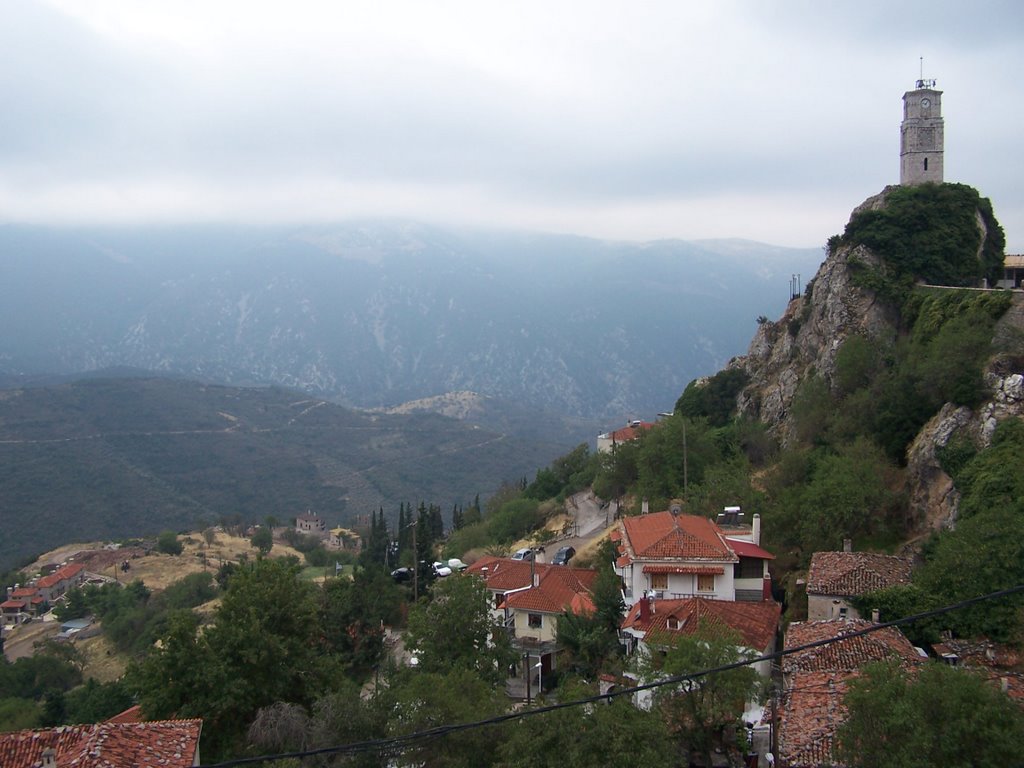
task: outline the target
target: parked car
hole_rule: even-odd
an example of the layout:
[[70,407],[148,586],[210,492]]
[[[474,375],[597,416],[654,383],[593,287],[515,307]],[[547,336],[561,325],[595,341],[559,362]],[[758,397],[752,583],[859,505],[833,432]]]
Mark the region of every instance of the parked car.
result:
[[406,582],[411,580],[413,576],[412,569],[405,567],[401,567],[391,571],[391,575],[392,579],[397,582]]
[[432,567],[434,575],[441,578],[449,576],[453,573],[453,569],[443,562],[437,561],[433,563]]
[[535,554],[533,550],[529,548],[520,548],[511,557],[512,560],[534,560]]
[[559,549],[554,556],[551,562],[555,565],[567,565],[571,558],[575,556],[576,550],[571,546],[564,546]]

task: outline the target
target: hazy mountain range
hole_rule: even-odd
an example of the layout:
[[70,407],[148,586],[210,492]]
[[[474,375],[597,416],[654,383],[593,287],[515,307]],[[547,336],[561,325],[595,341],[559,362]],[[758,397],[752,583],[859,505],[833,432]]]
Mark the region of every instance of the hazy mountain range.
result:
[[743,241],[622,243],[567,236],[449,231],[405,222],[363,222],[329,227],[259,229],[222,227],[109,229],[51,229],[11,226],[0,228],[0,374],[17,377],[45,373],[65,374],[123,366],[237,385],[280,384],[361,408],[393,406],[405,401],[465,390],[573,417],[616,425],[621,419],[670,409],[686,384],[746,350],[759,315],[777,316],[789,297],[790,275],[812,275],[823,255],[816,249],[785,249]]

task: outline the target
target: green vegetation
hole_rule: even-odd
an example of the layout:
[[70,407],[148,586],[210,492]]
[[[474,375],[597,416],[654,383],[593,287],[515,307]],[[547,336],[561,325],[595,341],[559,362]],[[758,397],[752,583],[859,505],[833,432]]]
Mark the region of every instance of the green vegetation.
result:
[[162,553],[172,555],[180,555],[183,550],[183,545],[178,539],[177,534],[173,531],[164,531],[157,536],[156,549]]
[[[654,692],[655,707],[682,748],[698,753],[707,765],[712,765],[712,753],[733,746],[727,734],[730,727],[737,726],[742,703],[759,699],[761,680],[752,666],[743,666],[658,689]],[[666,649],[652,658],[638,657],[639,671],[644,682],[651,682],[667,676],[687,675],[697,670],[717,668],[754,655],[742,651],[742,641],[720,627],[705,624],[698,627],[696,633],[676,636]]]
[[878,663],[868,666],[861,677],[854,679],[845,698],[849,713],[838,734],[838,757],[848,766],[886,765],[896,768],[930,768],[934,766],[981,766],[993,768],[1019,763],[1020,742],[1024,737],[1024,713],[995,684],[969,671],[953,668],[939,662],[930,662],[912,676],[892,664]]
[[719,372],[705,381],[695,380],[688,385],[675,405],[675,411],[691,419],[704,418],[713,426],[720,427],[725,426],[735,413],[737,396],[750,379],[742,369],[727,369]]
[[85,380],[57,387],[16,390],[19,395],[0,399],[0,508],[23,524],[9,527],[0,539],[0,571],[15,566],[28,554],[77,540],[117,540],[130,536],[155,536],[161,531],[206,528],[217,520],[262,521],[269,515],[288,516],[311,510],[341,524],[392,499],[432,498],[446,505],[472,497],[480,489],[493,489],[503,480],[531,473],[558,453],[551,445],[496,435],[438,415],[368,415],[327,403],[312,409],[308,396],[277,388],[260,389],[213,386],[168,379]]
[[[878,209],[861,211],[851,219],[842,237],[842,243],[849,245],[863,244],[882,257],[885,265],[880,275],[864,268],[861,281],[876,280],[878,284],[866,286],[877,289],[884,283],[895,290],[881,292],[902,295],[907,285],[918,280],[937,285],[975,286],[984,278],[994,281],[1000,279],[1005,241],[1003,231],[994,217],[989,199],[981,198],[976,189],[960,184],[922,184],[887,189],[885,206]],[[975,211],[980,211],[986,231],[984,241],[975,217]]]

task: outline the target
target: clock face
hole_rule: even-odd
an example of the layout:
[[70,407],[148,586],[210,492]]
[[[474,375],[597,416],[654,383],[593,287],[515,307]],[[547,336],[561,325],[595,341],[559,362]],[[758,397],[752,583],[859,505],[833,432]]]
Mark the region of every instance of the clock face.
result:
[[929,108],[931,103],[929,98],[923,98],[921,101],[921,107],[923,108]]

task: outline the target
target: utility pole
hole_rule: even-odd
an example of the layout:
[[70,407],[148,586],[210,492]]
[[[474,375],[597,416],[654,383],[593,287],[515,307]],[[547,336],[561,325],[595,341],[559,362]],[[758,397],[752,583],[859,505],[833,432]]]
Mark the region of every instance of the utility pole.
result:
[[684,480],[684,499],[688,500],[688,458],[687,435],[686,417],[683,417],[683,458]]
[[418,581],[419,561],[417,543],[417,522],[411,526],[413,531],[412,539],[414,558],[413,584],[414,588],[414,603],[418,601]]

